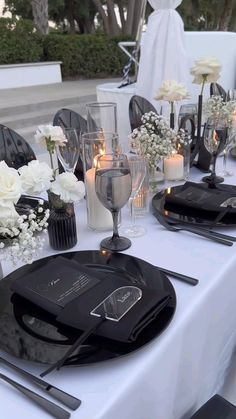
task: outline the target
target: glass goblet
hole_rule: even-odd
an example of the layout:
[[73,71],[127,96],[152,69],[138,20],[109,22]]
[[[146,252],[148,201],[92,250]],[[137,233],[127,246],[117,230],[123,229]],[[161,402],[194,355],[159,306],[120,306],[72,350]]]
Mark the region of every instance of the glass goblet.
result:
[[131,245],[131,241],[125,237],[119,236],[118,229],[118,217],[120,209],[126,204],[130,196],[132,188],[131,177],[127,155],[115,153],[113,154],[105,154],[98,157],[96,166],[95,179],[95,190],[98,198],[105,207],[111,211],[113,222],[113,235],[102,240],[100,245],[101,249],[104,249],[112,251],[122,251],[128,249]]
[[212,156],[212,170],[210,176],[205,176],[202,180],[213,186],[224,181],[224,178],[216,175],[216,160],[218,156],[224,149],[226,145],[227,141],[227,128],[223,121],[217,121],[217,123],[212,123],[212,121],[208,121],[206,127],[204,135],[204,144],[206,149]]
[[67,141],[61,145],[57,146],[56,150],[58,158],[65,171],[74,173],[79,157],[80,153],[80,146],[79,137],[76,129],[68,128],[64,128],[63,131]]
[[136,225],[135,216],[134,201],[138,194],[143,183],[146,174],[147,166],[147,162],[143,156],[136,155],[132,155],[128,157],[131,176],[132,182],[132,191],[130,196],[129,201],[131,212],[131,225],[122,227],[121,232],[129,237],[140,237],[146,233],[146,229],[140,225]]

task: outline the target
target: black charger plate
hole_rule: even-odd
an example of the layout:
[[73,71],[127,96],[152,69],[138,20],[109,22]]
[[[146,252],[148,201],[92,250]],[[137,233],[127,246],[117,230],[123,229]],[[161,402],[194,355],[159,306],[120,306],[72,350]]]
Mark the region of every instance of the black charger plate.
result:
[[[211,211],[203,211],[196,209],[187,207],[171,208],[166,205],[166,195],[170,193],[169,188],[159,192],[153,197],[152,202],[153,211],[154,217],[156,212],[164,216],[167,220],[174,221],[177,223],[187,224],[205,227],[210,227],[214,221],[217,215],[217,210],[215,213]],[[230,214],[228,214],[221,220],[214,227],[230,227],[236,226],[236,216],[235,212]],[[217,189],[228,192],[236,196],[236,185],[217,184]],[[171,192],[181,192],[184,187],[184,183],[183,185],[176,186],[171,188]],[[203,187],[208,188],[208,184],[202,184]],[[219,211],[223,209],[223,207],[219,207]]]
[[[55,321],[54,317],[18,295],[12,293],[10,288],[13,281],[40,267],[47,261],[60,255],[56,255],[36,261],[30,265],[26,265],[16,270],[0,282],[0,348],[5,351],[17,357],[27,360],[49,364],[59,360],[79,336],[80,332],[72,328],[62,326]],[[127,278],[133,286],[133,284],[157,290],[164,290],[170,293],[171,297],[166,307],[161,311],[156,320],[149,324],[139,336],[135,342],[127,344],[96,336],[91,336],[82,347],[78,355],[73,356],[68,360],[67,365],[75,365],[99,362],[128,354],[142,347],[160,334],[168,325],[172,319],[176,308],[176,296],[173,286],[167,277],[154,266],[140,259],[125,254],[94,251],[80,251],[78,252],[64,253],[63,257],[75,260],[95,270],[116,272],[118,281],[120,275]]]

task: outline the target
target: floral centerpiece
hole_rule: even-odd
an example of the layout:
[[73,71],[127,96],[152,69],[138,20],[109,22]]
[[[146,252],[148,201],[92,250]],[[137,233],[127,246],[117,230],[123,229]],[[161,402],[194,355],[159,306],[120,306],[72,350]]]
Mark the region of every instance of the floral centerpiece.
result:
[[[44,232],[50,229],[50,218],[53,212],[48,209],[44,199],[36,198],[34,207],[30,209],[19,204],[22,193],[33,196],[39,195],[47,191],[55,194],[59,199],[60,204],[58,209],[62,210],[63,206],[72,204],[73,202],[81,200],[84,196],[84,183],[78,181],[76,177],[71,173],[63,173],[54,178],[54,172],[46,163],[33,160],[18,170],[8,167],[4,161],[0,161],[0,245],[1,253],[15,264],[20,261],[24,263],[31,263],[41,249],[44,241],[43,236],[35,233]],[[61,239],[67,240],[62,234]],[[66,236],[65,228],[64,232]]]
[[148,161],[150,169],[155,169],[162,158],[176,153],[176,143],[188,143],[191,141],[183,129],[182,129],[177,132],[169,127],[167,122],[164,117],[158,115],[152,111],[144,114],[141,118],[142,124],[139,128],[134,129],[130,136],[131,144],[132,149],[138,153],[136,154],[144,155]]
[[44,208],[44,201],[39,199],[38,200],[35,207],[20,215],[17,211],[17,205],[23,191],[23,186],[19,172],[13,168],[9,168],[5,162],[1,160],[0,165],[0,241],[1,255],[10,260],[11,260],[15,266],[19,260],[25,263],[31,263],[36,255],[41,250],[44,240],[43,235],[34,235],[38,232],[45,232],[48,226],[49,210]]
[[70,172],[65,172],[57,175],[57,169],[55,169],[53,162],[53,156],[58,146],[63,146],[67,141],[67,140],[61,127],[49,125],[42,125],[38,127],[34,139],[44,145],[49,153],[50,161],[54,180],[51,185],[50,189],[48,191],[49,203],[51,210],[48,229],[49,237],[49,242],[52,247],[57,250],[65,250],[74,246],[77,241],[76,223],[74,209],[74,202],[83,198],[85,193],[84,183],[78,180],[74,174]]
[[156,96],[155,95],[154,99],[159,100],[163,100],[168,101],[171,107],[170,116],[170,128],[174,129],[174,103],[185,99],[189,99],[190,97],[189,93],[184,85],[174,80],[165,80],[159,89]]
[[190,73],[193,77],[193,83],[201,85],[201,89],[200,93],[198,97],[198,107],[197,130],[197,134],[196,145],[194,153],[192,153],[192,159],[194,159],[199,150],[200,146],[201,136],[202,114],[203,98],[203,93],[204,87],[206,83],[213,83],[217,81],[220,77],[221,65],[217,58],[213,57],[204,57],[195,61],[195,65],[191,68]]
[[217,95],[212,95],[203,105],[203,112],[206,117],[211,119],[213,124],[217,125],[219,121],[222,121],[227,128],[231,129],[232,127],[233,121],[235,109],[236,109],[236,101],[233,101],[225,102],[221,96]]
[[[172,156],[178,153],[180,146],[185,147],[190,145],[191,141],[190,137],[186,135],[185,131],[181,129],[177,132],[169,127],[168,123],[165,118],[156,114],[156,113],[152,111],[145,114],[141,117],[142,125],[138,128],[134,129],[130,136],[131,146],[133,150],[138,154],[146,157],[148,161],[150,178],[150,187],[154,193],[157,186],[158,163],[166,157]],[[164,175],[160,178],[159,176],[159,180],[164,180]]]

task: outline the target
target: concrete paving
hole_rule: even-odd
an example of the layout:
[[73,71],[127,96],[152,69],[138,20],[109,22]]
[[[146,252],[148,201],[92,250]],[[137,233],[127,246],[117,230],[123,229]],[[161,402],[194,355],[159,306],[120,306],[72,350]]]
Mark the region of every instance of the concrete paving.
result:
[[21,106],[25,106],[30,104],[34,104],[43,103],[48,101],[59,100],[63,100],[66,98],[75,98],[88,96],[96,94],[96,85],[108,82],[121,81],[121,78],[115,79],[95,79],[87,80],[65,81],[61,83],[57,83],[48,85],[33,86],[29,87],[6,89],[0,89],[0,110],[11,107]]
[[65,81],[61,83],[28,87],[7,89],[0,89],[0,124],[3,124],[14,130],[27,140],[33,149],[37,157],[42,160],[47,159],[45,152],[38,144],[35,144],[34,135],[36,129],[38,125],[51,124],[54,116],[57,111],[62,108],[68,108],[76,111],[85,117],[86,113],[86,103],[96,101],[96,89],[97,85],[109,82],[120,82],[121,78],[111,79],[95,79],[87,80]]

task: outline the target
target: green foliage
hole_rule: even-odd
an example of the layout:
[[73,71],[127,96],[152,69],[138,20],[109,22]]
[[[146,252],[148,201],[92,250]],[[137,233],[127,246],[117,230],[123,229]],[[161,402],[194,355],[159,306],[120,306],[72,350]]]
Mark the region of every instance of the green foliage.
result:
[[119,49],[118,44],[125,37],[110,37],[103,35],[65,35],[49,34],[44,41],[45,57],[47,61],[62,61],[62,73],[64,77],[83,77],[88,78],[121,75],[123,66],[127,63],[127,58],[123,52]]
[[42,37],[36,30],[32,21],[11,19],[9,18],[0,18],[0,64],[7,64],[27,62],[36,62],[42,60],[43,54],[43,42]]

